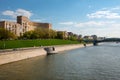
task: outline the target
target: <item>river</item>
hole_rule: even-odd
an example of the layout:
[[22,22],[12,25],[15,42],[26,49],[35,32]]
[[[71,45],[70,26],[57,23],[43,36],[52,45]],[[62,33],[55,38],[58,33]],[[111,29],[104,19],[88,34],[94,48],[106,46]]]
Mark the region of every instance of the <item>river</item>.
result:
[[120,80],[120,44],[112,43],[105,43],[98,46],[94,46],[72,50],[61,52],[58,54],[47,56],[41,56],[33,58],[20,61],[7,64],[3,65],[0,66],[0,80]]

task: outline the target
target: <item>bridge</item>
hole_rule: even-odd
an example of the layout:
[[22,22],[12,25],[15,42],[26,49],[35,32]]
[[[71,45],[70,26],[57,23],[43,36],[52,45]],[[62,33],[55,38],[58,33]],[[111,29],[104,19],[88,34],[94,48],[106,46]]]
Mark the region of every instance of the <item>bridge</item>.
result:
[[106,42],[120,42],[120,38],[105,38],[107,39],[99,40],[93,40],[93,45],[96,46],[99,44],[97,43]]

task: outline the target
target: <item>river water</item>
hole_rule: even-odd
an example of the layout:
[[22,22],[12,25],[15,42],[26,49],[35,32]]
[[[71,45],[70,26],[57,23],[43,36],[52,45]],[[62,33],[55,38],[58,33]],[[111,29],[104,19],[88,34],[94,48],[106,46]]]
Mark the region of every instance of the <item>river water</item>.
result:
[[47,56],[41,56],[34,58],[20,61],[8,64],[2,65],[0,67],[0,80],[120,80],[120,44],[112,43],[106,43],[98,46],[94,46],[83,48],[67,51],[61,52],[58,54]]

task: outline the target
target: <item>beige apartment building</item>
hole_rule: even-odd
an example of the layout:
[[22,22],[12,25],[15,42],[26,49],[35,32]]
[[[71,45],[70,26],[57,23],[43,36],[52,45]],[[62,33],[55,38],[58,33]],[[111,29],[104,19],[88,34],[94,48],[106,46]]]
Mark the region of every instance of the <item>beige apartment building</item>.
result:
[[36,28],[42,28],[51,29],[52,27],[53,26],[49,23],[42,23],[34,22],[30,21],[27,17],[23,16],[17,16],[17,22],[4,21],[0,21],[0,27],[3,28],[4,28],[12,32],[18,36],[19,36],[26,32],[27,31],[34,30]]

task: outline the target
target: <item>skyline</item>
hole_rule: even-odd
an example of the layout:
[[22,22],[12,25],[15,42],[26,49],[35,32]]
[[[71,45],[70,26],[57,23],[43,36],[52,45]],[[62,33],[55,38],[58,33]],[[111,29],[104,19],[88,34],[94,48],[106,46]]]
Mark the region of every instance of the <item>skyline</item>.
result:
[[27,16],[31,21],[42,22],[47,22],[52,24],[53,25],[53,29],[57,30],[68,31],[79,34],[86,35],[95,35],[106,37],[120,37],[120,0],[99,0],[101,1],[93,0],[38,0],[34,1],[30,0],[28,1],[20,0],[22,1],[14,0],[9,1],[7,0],[2,0],[0,4],[0,18],[1,22],[3,20],[16,21],[16,16],[23,15],[23,16]]

